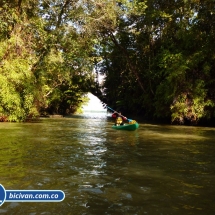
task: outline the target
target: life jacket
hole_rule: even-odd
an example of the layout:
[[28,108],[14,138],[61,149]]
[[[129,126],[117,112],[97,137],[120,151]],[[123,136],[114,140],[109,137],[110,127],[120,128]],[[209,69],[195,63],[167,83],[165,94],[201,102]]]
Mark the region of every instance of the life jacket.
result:
[[115,123],[119,125],[123,123],[123,121],[122,117],[118,116],[116,119],[116,122]]

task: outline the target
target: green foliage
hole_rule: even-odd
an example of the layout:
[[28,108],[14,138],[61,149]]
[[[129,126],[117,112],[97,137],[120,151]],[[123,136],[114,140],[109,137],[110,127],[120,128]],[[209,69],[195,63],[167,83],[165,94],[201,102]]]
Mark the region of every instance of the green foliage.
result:
[[37,117],[41,112],[56,113],[62,113],[62,114],[74,112],[81,104],[81,99],[82,95],[89,91],[94,81],[94,76],[92,72],[94,60],[89,54],[93,51],[94,38],[83,38],[73,26],[81,12],[73,10],[76,3],[72,4],[67,1],[63,4],[58,4],[58,1],[40,1],[35,0],[28,2],[29,1],[12,2],[4,2],[0,7],[1,12],[0,17],[1,30],[0,35],[0,96],[1,100],[0,105],[0,115],[2,119],[12,121],[23,121],[30,117],[31,118]]
[[214,102],[209,99],[207,99],[207,93],[206,93],[204,81],[200,80],[196,80],[195,84],[191,88],[191,93],[187,94],[186,93],[179,95],[171,106],[172,118],[172,122],[178,122],[183,124],[185,120],[189,120],[193,124],[197,124],[199,120],[200,119],[204,117],[208,117],[208,112],[206,111],[206,107],[214,107]]
[[[2,45],[1,54],[2,61],[1,62],[2,66],[0,68],[0,92],[1,104],[0,102],[1,110],[1,115],[6,116],[8,121],[22,121],[30,115],[34,116],[38,115],[38,112],[34,111],[33,115],[32,112],[34,105],[34,88],[33,84],[35,80],[32,72],[31,71],[31,66],[32,56],[28,56],[28,51],[24,46],[23,41],[18,35],[14,35],[6,42],[1,42]],[[17,52],[12,51],[17,49]]]
[[[90,91],[99,96],[112,107],[122,109],[124,113],[134,113],[142,115],[148,118],[171,118],[172,123],[189,123],[196,124],[200,119],[213,117],[215,112],[214,104],[215,100],[215,66],[214,62],[215,56],[214,48],[215,42],[215,11],[214,4],[209,1],[199,1],[195,0],[185,1],[138,1],[121,0],[117,1],[91,1],[87,0],[75,1],[61,1],[53,0],[43,1],[33,0],[31,1],[3,1],[0,6],[0,120],[23,121],[30,117],[35,117],[42,113],[70,114],[74,112],[80,108],[85,94]],[[96,78],[95,67],[97,73],[105,74],[105,79],[101,85]]]
[[[121,5],[127,5],[124,18],[118,12],[118,28],[111,37],[104,37],[103,43],[105,47],[102,54],[105,57],[100,71],[106,75],[104,86],[104,91],[107,99],[112,106],[123,108],[127,111],[132,113],[136,112],[146,117],[157,118],[171,118],[172,123],[189,123],[196,124],[200,119],[212,116],[214,111],[215,93],[213,85],[215,80],[214,71],[215,67],[214,60],[215,53],[211,48],[214,44],[214,29],[215,13],[214,9],[208,1],[201,2],[193,0],[191,1],[148,1],[143,3],[142,1],[123,1]],[[138,4],[142,2],[142,9],[138,11]],[[133,4],[133,10],[129,5]]]

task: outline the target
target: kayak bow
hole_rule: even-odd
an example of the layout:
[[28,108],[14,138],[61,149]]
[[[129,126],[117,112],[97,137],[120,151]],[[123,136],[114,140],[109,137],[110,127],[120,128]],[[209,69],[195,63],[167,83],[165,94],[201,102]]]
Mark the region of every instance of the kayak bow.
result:
[[129,124],[119,125],[120,126],[113,125],[112,128],[118,130],[127,130],[132,131],[136,130],[139,126],[139,125],[137,122],[133,124]]

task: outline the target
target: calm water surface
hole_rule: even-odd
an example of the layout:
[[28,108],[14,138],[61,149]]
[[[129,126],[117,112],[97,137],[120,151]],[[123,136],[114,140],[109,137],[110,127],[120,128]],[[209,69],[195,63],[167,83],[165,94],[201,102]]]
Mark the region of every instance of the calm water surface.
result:
[[190,214],[211,215],[215,213],[215,128],[209,128],[157,125],[140,123],[140,128],[135,131],[116,131],[111,128],[112,122],[106,119],[106,114],[86,115],[69,118],[53,119],[43,119],[36,123],[0,123],[0,183],[8,190],[62,190],[66,193],[64,201],[56,203],[33,202],[29,203],[19,202],[15,203],[5,202],[0,208],[0,214],[20,215],[24,214],[35,215],[61,214],[82,215],[88,214],[139,215],[175,214],[179,215]]

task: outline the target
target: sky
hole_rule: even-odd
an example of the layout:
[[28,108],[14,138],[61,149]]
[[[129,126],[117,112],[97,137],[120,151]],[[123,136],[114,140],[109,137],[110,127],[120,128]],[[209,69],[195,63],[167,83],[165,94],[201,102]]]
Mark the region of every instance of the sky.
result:
[[88,96],[90,100],[89,101],[87,105],[83,105],[83,111],[106,111],[106,110],[103,106],[101,102],[97,97],[90,93],[88,93]]

